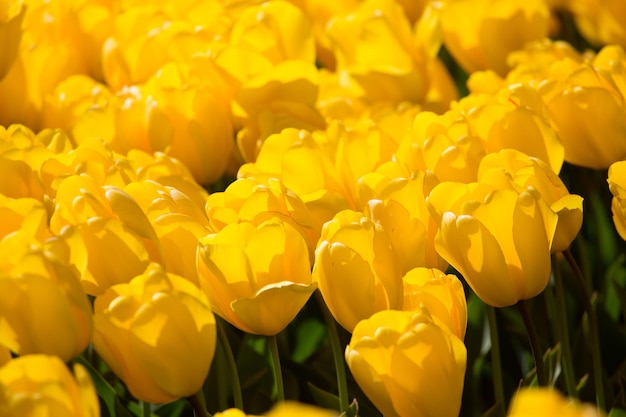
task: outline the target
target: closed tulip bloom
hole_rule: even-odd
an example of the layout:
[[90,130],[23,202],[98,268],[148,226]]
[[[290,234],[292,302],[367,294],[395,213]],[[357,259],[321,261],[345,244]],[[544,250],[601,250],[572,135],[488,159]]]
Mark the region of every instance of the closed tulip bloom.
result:
[[438,267],[444,269],[448,266],[435,251],[434,240],[437,230],[437,225],[429,213],[425,198],[438,181],[432,173],[421,171],[410,171],[404,164],[397,162],[389,162],[380,166],[375,172],[362,176],[358,182],[358,190],[359,202],[364,208],[365,215],[382,226],[389,237],[392,246],[397,258],[402,275],[415,267]]
[[403,278],[404,298],[403,311],[413,311],[423,306],[455,335],[460,339],[464,340],[467,323],[467,303],[462,283],[455,275],[447,274],[433,268],[414,268],[405,274]]
[[551,417],[555,416],[566,417],[603,417],[606,415],[593,404],[583,404],[574,399],[564,397],[560,392],[552,388],[546,388],[526,387],[518,390],[514,396],[509,407],[507,417]]
[[336,71],[342,75],[342,84],[352,85],[360,91],[359,97],[368,102],[385,101],[397,103],[402,101],[421,102],[426,96],[430,79],[427,73],[427,50],[430,45],[422,47],[413,34],[410,22],[401,6],[392,0],[368,0],[359,4],[351,14],[337,16],[328,23],[327,32],[332,41],[333,48],[337,61]]
[[92,314],[88,299],[80,284],[78,273],[69,263],[69,249],[63,241],[55,237],[43,243],[38,243],[24,230],[7,235],[0,243],[0,251],[3,255],[0,265],[0,292],[3,296],[3,301],[0,305],[0,343],[19,355],[38,353],[58,356],[64,361],[68,361],[82,352],[88,345],[92,330]]
[[466,349],[462,341],[431,317],[426,308],[413,311],[384,310],[357,324],[345,353],[346,361],[355,379],[364,392],[385,417],[457,417],[460,409],[466,365]]
[[614,45],[603,48],[594,58],[582,63],[566,59],[558,61],[551,66],[550,76],[540,84],[539,91],[547,105],[550,117],[563,143],[565,150],[565,160],[572,164],[594,169],[604,169],[609,167],[612,163],[626,158],[626,54],[621,47]]
[[376,223],[361,213],[348,210],[340,211],[331,221],[324,225],[315,255],[315,263],[313,269],[313,276],[329,309],[339,324],[351,333],[360,320],[363,320],[382,310],[402,308],[403,299],[401,271],[389,237],[381,225]]
[[515,304],[520,300],[534,297],[543,291],[548,283],[551,270],[551,247],[558,220],[557,214],[552,211],[536,189],[530,185],[521,192],[505,188],[501,189],[482,183],[463,184],[457,183],[442,183],[435,187],[428,197],[428,202],[435,217],[439,223],[439,231],[434,242],[439,254],[461,273],[477,295],[486,303],[495,307],[503,307]]
[[546,162],[555,173],[559,174],[564,158],[564,148],[556,131],[551,125],[548,111],[540,96],[535,89],[527,85],[513,85],[502,89],[494,94],[484,95],[468,95],[452,107],[459,110],[468,124],[471,134],[480,138],[483,143],[487,153],[499,151],[503,149],[516,149]]
[[197,264],[200,283],[211,303],[214,312],[238,328],[249,333],[271,336],[280,332],[292,321],[316,288],[311,279],[309,256],[307,244],[303,237],[291,224],[275,217],[256,225],[248,222],[230,224],[217,233],[208,235],[198,241]]
[[432,171],[440,181],[449,181],[470,182],[475,181],[480,160],[486,153],[485,147],[481,139],[470,131],[470,126],[458,110],[454,109],[440,115],[430,112],[421,112],[415,117],[412,128],[399,144],[395,154],[395,159],[405,164],[413,171]]
[[338,417],[338,413],[334,411],[314,406],[309,404],[305,404],[292,401],[286,401],[288,402],[277,403],[272,409],[263,415],[270,417],[291,417],[295,416],[302,417]]
[[580,230],[583,220],[583,197],[570,194],[562,180],[543,161],[512,149],[505,149],[499,152],[487,155],[481,162],[479,169],[478,180],[484,183],[488,183],[499,188],[511,188],[522,191],[529,186],[534,187],[553,212],[558,215],[558,221],[551,248],[552,253],[563,251],[568,248]]
[[201,290],[182,277],[166,273],[159,265],[153,264],[142,274],[136,277],[129,283],[113,286],[95,300],[94,309],[94,346],[98,354],[107,364],[126,384],[130,392],[135,398],[152,403],[164,403],[192,395],[201,389],[203,382],[207,376],[216,346],[216,335],[215,320],[209,303]]
[[548,34],[550,16],[548,7],[544,0],[518,0],[503,2],[496,0],[450,0],[441,5],[441,20],[443,39],[445,45],[457,62],[469,73],[479,70],[491,69],[501,75],[505,75],[508,69],[507,64],[507,57],[510,52],[520,49],[528,42],[545,38]]
[[78,364],[74,365],[72,374],[64,362],[55,356],[39,355],[27,355],[12,360],[0,368],[0,415],[10,417],[60,416],[75,417],[100,417],[100,411],[98,398],[92,381],[86,369]]

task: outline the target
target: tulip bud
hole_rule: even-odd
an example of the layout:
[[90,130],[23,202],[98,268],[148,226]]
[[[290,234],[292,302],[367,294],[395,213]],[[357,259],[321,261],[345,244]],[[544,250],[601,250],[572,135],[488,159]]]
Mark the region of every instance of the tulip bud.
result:
[[359,322],[355,328],[345,354],[347,364],[360,387],[368,397],[385,417],[423,416],[428,417],[457,417],[460,409],[466,365],[466,349],[462,341],[431,317],[426,309],[419,309],[413,312],[388,310],[378,312],[368,319]]
[[609,189],[613,196],[611,206],[614,225],[619,235],[626,241],[626,161],[621,161],[613,164],[609,168],[607,181],[609,185]]
[[308,248],[306,242],[300,233],[287,222],[275,217],[256,225],[248,222],[230,224],[217,233],[208,235],[200,239],[197,254],[197,264],[200,283],[208,297],[215,313],[245,332],[270,336],[279,333],[292,321],[316,288],[311,279]]
[[315,255],[315,263],[313,269],[313,276],[329,309],[339,324],[351,333],[360,320],[366,319],[378,311],[390,309],[401,309],[403,300],[402,277],[394,251],[388,236],[383,227],[360,213],[349,210],[339,212],[331,221],[324,225]]
[[107,364],[126,384],[134,398],[153,403],[164,403],[192,395],[199,391],[209,371],[216,345],[216,335],[215,320],[206,297],[198,288],[182,277],[164,272],[160,266],[152,263],[143,274],[136,277],[127,284],[115,285],[96,298],[94,306],[94,332],[93,341],[95,349]]
[[100,413],[98,398],[92,382],[87,371],[79,364],[74,365],[72,374],[62,360],[54,356],[38,355],[27,355],[12,360],[0,369],[0,416],[56,416],[79,417],[99,417]]

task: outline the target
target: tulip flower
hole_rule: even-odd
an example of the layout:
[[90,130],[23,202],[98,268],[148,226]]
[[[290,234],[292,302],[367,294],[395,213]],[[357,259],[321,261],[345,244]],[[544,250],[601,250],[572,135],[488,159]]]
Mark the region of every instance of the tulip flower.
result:
[[403,274],[416,267],[438,267],[444,269],[448,266],[437,254],[434,247],[434,243],[437,227],[429,212],[424,198],[438,182],[432,173],[420,171],[410,172],[405,165],[397,162],[389,162],[382,165],[373,173],[367,174],[361,177],[358,182],[358,191],[359,201],[364,208],[364,214],[382,227],[388,235],[394,251],[397,257],[400,271]]
[[27,355],[12,360],[0,368],[0,416],[54,416],[81,417],[100,417],[100,411],[98,398],[92,381],[86,369],[79,364],[73,365],[73,375],[62,360],[54,356],[40,355]]
[[468,124],[470,134],[481,139],[487,153],[494,152],[507,148],[516,149],[546,162],[555,173],[559,174],[564,158],[564,147],[555,129],[551,126],[547,108],[536,90],[527,85],[516,84],[502,89],[493,94],[487,95],[480,95],[472,94],[460,100],[453,108],[458,110]]
[[624,2],[617,0],[606,0],[599,2],[591,0],[577,0],[569,2],[569,8],[574,15],[577,27],[586,40],[598,45],[605,44],[616,44],[626,49],[626,8]]
[[0,343],[19,355],[38,353],[58,356],[64,361],[68,361],[83,351],[88,345],[92,330],[92,314],[88,299],[80,284],[78,273],[69,263],[69,249],[63,241],[55,237],[43,243],[36,242],[25,230],[9,234],[0,241],[0,252],[4,255],[0,261],[0,292],[3,296],[3,301],[0,305],[0,315],[3,319],[0,325]]
[[257,225],[247,222],[230,224],[217,233],[210,234],[200,239],[197,254],[197,266],[200,283],[208,297],[215,313],[245,332],[269,336],[275,335],[284,329],[294,318],[317,287],[311,282],[309,255],[307,244],[300,232],[289,223],[275,216]]
[[448,182],[440,184],[433,189],[428,198],[429,205],[440,226],[435,241],[437,252],[456,269],[460,272],[477,295],[486,303],[495,307],[503,307],[515,304],[520,300],[531,298],[542,292],[548,284],[551,271],[551,248],[559,216],[552,211],[536,189],[531,185],[520,191],[505,188],[501,189],[482,183],[465,184]]
[[595,405],[581,403],[576,400],[566,398],[556,390],[552,388],[532,388],[526,387],[518,390],[514,396],[509,407],[507,417],[525,417],[529,416],[540,417],[550,417],[554,416],[573,417],[603,417],[606,415],[598,409]]
[[271,217],[279,217],[284,221],[288,222],[298,230],[306,240],[312,257],[320,234],[313,229],[309,211],[299,196],[291,190],[287,189],[281,181],[275,178],[260,178],[252,176],[238,179],[229,185],[225,191],[211,194],[206,200],[206,211],[210,224],[214,231],[219,231],[231,223],[243,221],[259,224]]
[[[558,61],[551,66],[551,74],[539,89],[547,106],[550,117],[557,130],[565,148],[565,160],[573,164],[595,169],[605,169],[612,163],[626,158],[626,54],[621,47],[615,45],[603,48],[591,61],[580,64],[566,59]],[[613,139],[606,140],[607,136]]]
[[22,1],[3,0],[0,4],[0,42],[4,47],[2,59],[0,61],[0,81],[9,71],[18,54],[22,33],[21,25],[23,20],[26,9]]
[[568,248],[580,230],[583,220],[583,200],[580,196],[570,194],[563,182],[544,162],[539,159],[531,157],[512,149],[507,149],[487,155],[481,162],[478,175],[478,180],[483,183],[487,183],[499,188],[513,188],[521,192],[529,186],[534,187],[549,206],[551,211],[558,215],[558,221],[551,248],[552,253],[563,251]]
[[434,268],[414,268],[405,274],[403,278],[404,298],[403,311],[413,311],[423,306],[455,335],[460,339],[464,340],[467,323],[467,304],[462,282],[454,275],[448,275]]
[[469,73],[479,70],[490,69],[501,75],[505,75],[507,71],[507,57],[510,52],[520,49],[528,42],[545,38],[548,34],[550,16],[548,7],[544,0],[515,0],[504,3],[497,0],[450,0],[442,4],[440,14],[442,32],[444,44],[456,61]]
[[611,205],[611,209],[613,217],[613,221],[618,234],[626,241],[626,161],[621,161],[613,164],[609,168],[607,181],[609,185],[609,190],[613,196]]
[[313,267],[313,276],[330,311],[339,324],[351,333],[360,320],[364,320],[380,310],[401,309],[403,301],[402,277],[392,245],[386,232],[380,225],[360,213],[349,210],[340,211],[331,221],[325,223],[315,254],[315,263]]
[[466,349],[462,341],[431,317],[427,309],[419,309],[413,312],[388,310],[378,312],[368,319],[360,321],[355,328],[345,354],[347,364],[360,387],[384,416],[389,417],[419,416],[430,417],[457,417],[460,409],[466,365]]
[[200,390],[208,374],[216,344],[216,333],[215,320],[206,297],[197,287],[182,277],[167,273],[158,265],[152,263],[145,272],[127,283],[113,286],[95,300],[94,309],[94,332],[93,341],[96,351],[113,371],[124,381],[134,398],[153,403],[162,403],[193,395]]
[[398,145],[394,158],[407,165],[409,169],[416,171],[432,171],[440,181],[449,181],[470,182],[475,181],[480,161],[487,151],[480,138],[476,136],[470,131],[470,127],[459,111],[455,109],[440,115],[425,111],[418,114],[415,118],[411,129]]

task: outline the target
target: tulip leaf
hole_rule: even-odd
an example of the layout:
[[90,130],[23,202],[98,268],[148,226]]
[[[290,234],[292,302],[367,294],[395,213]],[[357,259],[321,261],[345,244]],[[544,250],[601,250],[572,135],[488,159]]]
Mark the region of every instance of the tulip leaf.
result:
[[325,338],[326,332],[326,327],[319,321],[315,319],[308,319],[308,320],[301,322],[296,331],[296,341],[295,346],[292,352],[292,360],[298,363],[303,363],[313,355]]
[[116,402],[116,393],[114,389],[102,376],[85,358],[79,356],[73,360],[83,366],[89,373],[99,397],[100,397],[106,406],[110,417],[117,417]]
[[625,409],[617,408],[613,408],[610,412],[608,417],[626,417],[626,411]]
[[313,398],[318,405],[325,408],[337,410],[340,408],[340,402],[338,396],[334,394],[328,392],[316,386],[309,381],[307,384]]
[[621,315],[622,313],[624,319],[626,320],[626,289],[622,288],[622,286],[618,283],[616,279],[613,279],[612,282],[614,290],[616,295],[619,300],[619,304],[621,308]]
[[484,413],[481,417],[499,417],[503,415],[503,408],[501,404],[500,403],[496,403]]
[[179,400],[169,403],[168,403],[158,407],[154,413],[158,416],[163,417],[181,417],[185,409],[186,404],[186,400]]

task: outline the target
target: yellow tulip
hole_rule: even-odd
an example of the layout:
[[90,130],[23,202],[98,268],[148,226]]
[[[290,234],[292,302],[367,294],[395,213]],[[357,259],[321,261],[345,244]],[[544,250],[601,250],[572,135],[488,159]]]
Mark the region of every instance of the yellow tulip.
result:
[[100,417],[100,411],[98,398],[92,381],[87,371],[79,364],[73,365],[73,374],[61,360],[54,356],[38,355],[28,355],[12,360],[0,369],[0,415],[10,417],[56,416],[79,417]]
[[382,165],[373,173],[367,174],[361,177],[358,182],[358,198],[365,215],[381,226],[389,236],[390,242],[397,257],[400,272],[403,274],[416,267],[436,267],[445,269],[447,265],[438,255],[435,250],[434,243],[437,227],[428,210],[425,198],[438,181],[430,172],[408,170],[405,165],[397,162],[389,162]]
[[614,225],[619,235],[626,241],[626,161],[621,161],[613,164],[609,167],[607,182],[608,182],[610,191],[613,195],[611,207]]
[[395,159],[407,165],[412,171],[432,171],[440,181],[449,181],[470,182],[475,181],[479,164],[486,151],[481,139],[472,133],[467,122],[458,110],[451,110],[442,115],[438,115],[431,112],[423,111],[416,116],[411,129],[399,144],[395,154]]
[[302,235],[289,223],[275,216],[257,225],[246,222],[230,224],[217,233],[207,235],[199,241],[197,256],[198,275],[202,287],[209,299],[215,313],[245,332],[270,336],[279,333],[291,322],[317,287],[311,282],[309,255],[307,244]]
[[310,255],[313,256],[319,236],[319,232],[313,229],[312,222],[308,209],[298,195],[291,190],[287,189],[281,181],[275,178],[261,178],[252,176],[238,179],[229,185],[225,191],[211,194],[206,200],[206,211],[210,224],[214,231],[218,231],[232,223],[243,221],[259,224],[272,217],[278,217],[294,226],[302,235],[306,239]]
[[466,349],[462,341],[431,317],[426,309],[419,309],[415,312],[387,310],[379,312],[367,319],[360,321],[355,328],[345,354],[347,364],[360,387],[385,417],[457,417],[460,409],[466,365]]
[[3,295],[3,301],[0,305],[0,344],[21,355],[40,353],[59,356],[63,361],[68,361],[83,351],[88,345],[92,330],[92,315],[88,299],[80,284],[77,270],[69,265],[69,249],[61,239],[53,238],[43,243],[39,243],[24,230],[9,235],[0,241],[0,250],[3,255],[0,265],[0,291]]
[[604,413],[598,410],[597,406],[590,404],[583,404],[575,400],[566,398],[556,390],[552,388],[522,388],[517,391],[512,400],[508,412],[507,417],[525,417],[529,416],[538,417],[551,417],[555,416],[564,417],[605,417]]
[[510,52],[520,49],[528,42],[548,37],[550,18],[549,10],[544,0],[516,0],[504,2],[496,0],[450,0],[442,3],[440,13],[444,44],[458,63],[469,73],[479,70],[490,69],[501,75],[505,75],[508,69],[507,64],[507,57]]
[[8,73],[18,54],[22,33],[21,25],[26,11],[22,0],[2,0],[0,3],[0,44],[3,45],[3,55],[0,61],[0,81]]
[[479,137],[482,141],[487,153],[494,152],[507,148],[516,149],[544,161],[558,174],[563,163],[564,155],[564,148],[555,129],[551,125],[547,109],[536,90],[527,85],[516,84],[502,89],[494,94],[486,95],[470,95],[460,100],[453,108],[458,110],[467,122],[471,135]]
[[626,54],[620,46],[608,46],[601,50],[592,60],[580,64],[566,59],[555,62],[551,67],[551,74],[541,85],[539,91],[547,105],[551,119],[557,130],[565,148],[565,160],[573,164],[595,169],[605,169],[612,163],[626,158]]
[[413,311],[423,306],[455,335],[461,340],[464,340],[467,323],[467,306],[465,294],[461,281],[454,275],[448,275],[436,269],[422,268],[414,268],[405,274],[403,278],[404,298],[403,311]]
[[623,1],[617,0],[606,0],[602,1],[586,0],[570,0],[569,8],[574,15],[577,26],[584,37],[589,41],[595,44],[616,44],[626,49],[626,5]]
[[263,415],[269,417],[291,417],[295,416],[302,417],[337,417],[340,415],[336,412],[311,405],[299,403],[291,401],[288,401],[277,404],[268,412]]
[[262,54],[273,64],[288,61],[303,61],[313,64],[315,60],[315,46],[310,21],[298,8],[288,2],[275,0],[247,7],[239,14],[230,31],[229,42],[234,45],[244,49],[254,51]]
[[280,179],[286,187],[296,193],[303,201],[309,210],[312,218],[314,229],[320,231],[323,224],[341,210],[353,207],[352,199],[347,187],[343,182],[335,164],[334,150],[336,145],[328,140],[328,135],[319,132],[312,134],[304,130],[286,129],[280,133],[270,136],[265,142],[255,162],[243,165],[238,172],[238,177],[259,176],[266,176]]
[[95,300],[94,309],[94,332],[93,341],[96,351],[113,371],[123,380],[134,398],[153,403],[164,403],[192,395],[200,390],[209,370],[216,344],[216,333],[215,320],[209,303],[201,290],[182,277],[167,273],[156,264],[152,264],[143,274],[136,277],[129,283],[113,286]]
[[313,276],[329,309],[339,324],[351,333],[360,320],[366,319],[378,311],[390,309],[401,309],[403,301],[402,276],[398,266],[397,258],[387,234],[381,226],[360,213],[349,210],[340,211],[331,221],[324,225],[315,255],[315,263],[313,269]]
[[550,278],[551,266],[550,253],[558,218],[534,187],[530,186],[521,191],[506,188],[500,189],[484,183],[461,184],[448,182],[440,184],[433,189],[428,198],[429,205],[440,226],[435,242],[438,253],[460,272],[474,291],[485,303],[497,307],[503,307],[515,304],[520,300],[534,297],[544,290]]
[[583,220],[583,200],[580,196],[570,194],[563,182],[542,160],[531,157],[512,149],[505,149],[499,152],[488,154],[481,162],[478,174],[478,182],[487,183],[499,188],[512,188],[521,192],[530,186],[536,189],[552,211],[558,215],[558,221],[551,248],[552,253],[563,251],[568,248],[580,230]]
[[429,78],[427,74],[427,55],[414,39],[410,22],[401,6],[392,0],[367,0],[358,5],[352,13],[329,20],[327,31],[332,41],[333,49],[337,59],[336,71],[341,74],[342,82],[361,90],[359,96],[367,102],[386,101],[397,103],[403,101],[419,102],[424,99],[428,90]]

